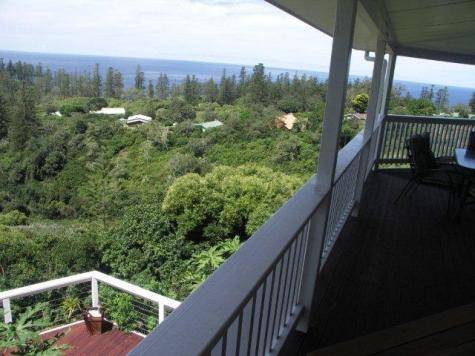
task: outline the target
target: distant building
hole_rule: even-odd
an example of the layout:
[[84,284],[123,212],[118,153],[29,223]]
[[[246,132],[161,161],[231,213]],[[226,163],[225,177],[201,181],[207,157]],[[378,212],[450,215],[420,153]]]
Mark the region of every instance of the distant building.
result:
[[352,113],[344,115],[344,118],[348,120],[354,120],[365,121],[366,119],[366,113]]
[[213,128],[217,128],[218,127],[223,126],[223,124],[222,122],[218,120],[213,120],[215,121],[211,121],[202,123],[195,124],[196,127],[200,127],[201,128],[203,132]]
[[292,129],[297,119],[292,112],[288,114],[284,115],[277,118],[275,122],[277,128],[284,128],[284,127],[289,130],[293,130]]
[[129,126],[134,126],[143,124],[148,123],[152,121],[152,118],[148,116],[140,114],[135,115],[129,116],[127,120],[126,119],[126,124]]
[[125,108],[103,108],[97,111],[91,111],[89,112],[93,114],[112,115],[125,115]]

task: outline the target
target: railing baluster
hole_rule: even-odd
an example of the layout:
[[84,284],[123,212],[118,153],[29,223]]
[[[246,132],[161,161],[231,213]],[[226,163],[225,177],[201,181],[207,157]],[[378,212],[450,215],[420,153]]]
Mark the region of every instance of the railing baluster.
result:
[[267,311],[266,326],[264,332],[263,355],[266,353],[268,336],[271,313],[272,302],[274,290],[275,276],[275,270],[276,266],[274,263],[274,267],[272,271],[271,284],[271,286],[269,292],[269,301]]
[[251,351],[253,339],[254,325],[254,321],[256,305],[257,291],[256,292],[252,299],[252,304],[250,318],[249,330],[248,339],[247,356],[251,356]]
[[238,322],[237,328],[238,328],[237,332],[236,345],[235,355],[238,356],[240,355],[241,338],[242,332],[243,310],[239,313]]

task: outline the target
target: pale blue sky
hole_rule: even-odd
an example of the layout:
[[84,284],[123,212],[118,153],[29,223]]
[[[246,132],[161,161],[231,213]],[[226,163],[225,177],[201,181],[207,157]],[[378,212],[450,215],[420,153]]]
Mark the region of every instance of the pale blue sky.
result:
[[[0,0],[0,49],[37,52],[176,59],[246,64],[262,62],[267,66],[324,71],[328,71],[332,39],[262,0],[125,0]],[[475,87],[475,66],[434,62],[401,58],[398,63],[396,78],[402,80],[471,87]],[[352,58],[351,73],[358,75],[371,75],[372,65],[363,59],[363,52],[355,51]]]

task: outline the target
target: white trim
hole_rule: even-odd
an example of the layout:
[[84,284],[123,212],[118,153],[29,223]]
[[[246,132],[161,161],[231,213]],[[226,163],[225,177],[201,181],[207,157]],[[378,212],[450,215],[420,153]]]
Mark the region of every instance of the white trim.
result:
[[303,307],[303,314],[297,325],[297,331],[307,332],[309,327],[317,276],[320,269],[321,257],[327,229],[328,220],[332,197],[333,186],[335,179],[339,148],[340,134],[344,112],[344,108],[354,34],[357,8],[357,0],[338,0],[336,15],[327,93],[317,173],[316,190],[324,191],[328,189],[329,193],[322,202],[322,208],[315,212],[310,221],[308,242],[305,254],[304,265],[299,302]]
[[39,333],[39,335],[43,335],[48,333],[56,331],[73,326],[83,323],[84,323],[84,320],[79,320],[68,324],[59,326],[49,329],[43,331]]

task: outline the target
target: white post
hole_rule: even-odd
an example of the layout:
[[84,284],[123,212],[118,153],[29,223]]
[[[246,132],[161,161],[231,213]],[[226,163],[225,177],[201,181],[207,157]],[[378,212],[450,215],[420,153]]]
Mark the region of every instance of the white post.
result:
[[159,313],[158,318],[158,322],[159,324],[162,323],[165,317],[164,303],[158,303],[158,309]]
[[361,153],[359,164],[358,178],[357,179],[354,199],[355,201],[355,208],[353,211],[353,215],[358,215],[358,208],[367,174],[368,161],[370,160],[371,143],[371,139],[373,135],[374,125],[378,115],[377,110],[380,96],[382,72],[386,43],[382,38],[378,37],[376,52],[372,76],[372,83],[370,96],[368,106],[364,132],[364,140],[370,139],[370,141],[364,148]]
[[387,79],[385,83],[381,109],[381,113],[383,117],[387,115],[391,94],[391,90],[393,85],[394,73],[397,56],[396,54],[390,54],[389,57],[387,71]]
[[92,307],[97,308],[99,307],[99,299],[98,282],[96,278],[92,278],[91,281],[91,293],[92,303]]
[[[338,0],[337,7],[327,94],[318,166],[316,185],[317,190],[326,191],[332,187],[334,181],[340,134],[346,96],[346,92],[353,39],[354,28],[357,6],[357,0]],[[303,308],[303,314],[297,326],[297,330],[304,332],[308,330],[317,276],[320,268],[322,248],[326,231],[326,226],[331,200],[331,191],[312,218],[309,230],[299,302]]]
[[[393,83],[395,66],[397,57],[395,53],[389,55],[389,57],[386,75],[386,79],[384,85],[384,89],[380,111],[381,120],[384,120],[387,114],[389,106],[391,95],[391,91]],[[384,123],[383,122],[380,126],[378,131],[377,142],[375,145],[373,160],[375,163],[375,168],[377,171],[379,164],[379,159],[380,155],[383,136],[382,131]]]
[[4,299],[3,298],[2,304],[3,306],[4,322],[5,323],[7,324],[12,322],[12,314],[11,310],[10,299],[8,298]]

